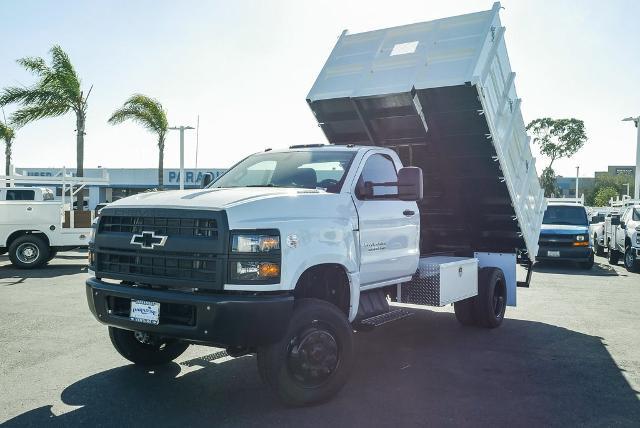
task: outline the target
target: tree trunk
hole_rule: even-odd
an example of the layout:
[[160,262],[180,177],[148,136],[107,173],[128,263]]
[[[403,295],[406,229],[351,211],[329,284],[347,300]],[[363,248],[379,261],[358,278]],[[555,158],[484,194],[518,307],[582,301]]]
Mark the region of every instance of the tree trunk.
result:
[[[7,139],[6,141],[5,139],[5,175],[10,175],[11,155],[12,148],[11,145],[11,139]],[[6,187],[10,187],[9,181],[6,182]]]
[[[84,169],[83,165],[84,157],[84,151],[85,119],[85,114],[82,112],[76,112],[77,124],[77,156],[76,177],[84,177]],[[83,188],[77,195],[77,210],[84,210],[84,201]]]
[[163,168],[164,146],[164,139],[163,137],[159,137],[158,146],[159,151],[158,162],[158,188],[160,191],[164,190],[163,185]]

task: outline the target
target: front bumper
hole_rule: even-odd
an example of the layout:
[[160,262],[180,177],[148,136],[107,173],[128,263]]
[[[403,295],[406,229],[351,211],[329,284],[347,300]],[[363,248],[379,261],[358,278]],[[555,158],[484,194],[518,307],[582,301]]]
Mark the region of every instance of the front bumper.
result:
[[[95,278],[91,278],[86,281],[86,292],[89,308],[98,321],[107,325],[129,330],[143,331],[163,336],[174,337],[193,342],[205,343],[222,347],[254,347],[275,343],[284,335],[293,311],[293,295],[252,295],[220,293],[216,294],[198,294],[175,291],[141,288],[104,282]],[[159,325],[145,324],[130,320],[127,311],[127,306],[133,298],[161,303]]]
[[[590,247],[562,247],[540,246],[536,260],[541,261],[549,261],[553,260],[562,261],[569,261],[582,262],[589,261],[592,256],[593,258],[593,249]],[[555,251],[559,252],[559,256],[549,256],[548,251]]]

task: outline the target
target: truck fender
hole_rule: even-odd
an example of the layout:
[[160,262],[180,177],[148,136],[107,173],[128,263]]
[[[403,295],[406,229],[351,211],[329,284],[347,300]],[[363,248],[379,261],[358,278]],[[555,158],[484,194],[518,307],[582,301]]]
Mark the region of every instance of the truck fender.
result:
[[339,265],[344,269],[349,283],[349,294],[350,298],[349,307],[349,321],[353,321],[357,315],[360,292],[360,276],[355,261],[345,260],[347,259],[337,260],[336,259],[335,255],[316,255],[307,260],[305,264],[301,265],[294,274],[295,282],[292,283],[297,285],[301,277],[306,271],[316,266],[327,264]]

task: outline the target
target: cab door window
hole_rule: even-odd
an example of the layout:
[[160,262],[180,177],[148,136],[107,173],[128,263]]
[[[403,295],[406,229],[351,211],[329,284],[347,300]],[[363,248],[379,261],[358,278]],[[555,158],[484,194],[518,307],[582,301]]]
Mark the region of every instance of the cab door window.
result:
[[[381,154],[373,154],[367,160],[360,176],[356,188],[356,195],[359,199],[363,199],[361,189],[365,182],[380,183],[394,183],[398,181],[396,168],[394,162],[389,156]],[[397,186],[373,186],[373,193],[375,199],[395,199],[398,194],[398,190]]]

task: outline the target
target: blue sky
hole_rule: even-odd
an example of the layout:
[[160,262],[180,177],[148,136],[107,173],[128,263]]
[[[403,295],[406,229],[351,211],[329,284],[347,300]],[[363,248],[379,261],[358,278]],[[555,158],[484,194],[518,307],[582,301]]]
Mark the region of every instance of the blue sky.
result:
[[[156,167],[158,157],[153,135],[130,123],[114,127],[105,123],[108,117],[130,94],[139,92],[158,98],[168,109],[170,124],[194,124],[200,114],[199,166],[226,167],[253,151],[304,143],[325,142],[304,99],[343,28],[355,32],[411,23],[492,8],[492,1],[343,1],[106,1],[70,1],[0,0],[3,24],[0,28],[0,86],[29,84],[33,79],[14,62],[22,56],[45,56],[52,45],[58,43],[68,52],[87,89],[94,84],[88,112],[85,167]],[[564,176],[575,175],[575,165],[581,165],[581,175],[590,175],[610,164],[633,164],[635,160],[635,128],[619,119],[640,113],[640,3],[632,0],[602,1],[547,1],[505,0],[501,18],[507,29],[505,36],[526,122],[541,116],[581,118],[585,123],[590,142],[573,159],[556,162],[555,170]],[[18,131],[14,152],[15,166],[52,167],[75,166],[74,118],[70,115],[32,123]],[[169,134],[164,165],[172,168],[178,165],[178,134]],[[195,166],[195,131],[187,135],[186,167]],[[539,168],[549,161],[538,158]]]

